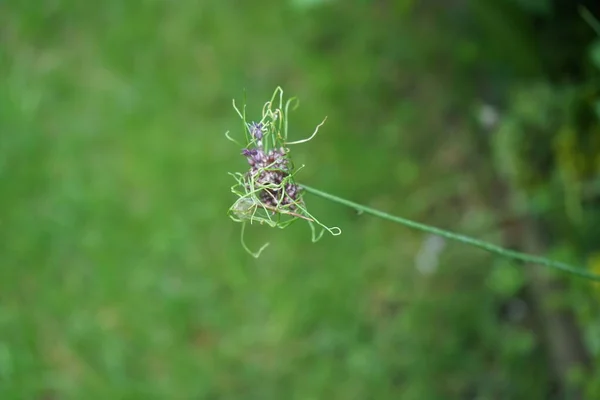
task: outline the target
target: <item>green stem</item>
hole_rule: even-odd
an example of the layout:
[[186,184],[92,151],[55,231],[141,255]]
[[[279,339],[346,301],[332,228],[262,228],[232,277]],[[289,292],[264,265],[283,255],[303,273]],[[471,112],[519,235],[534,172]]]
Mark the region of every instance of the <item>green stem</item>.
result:
[[494,254],[528,263],[533,263],[556,269],[564,272],[594,281],[600,281],[600,276],[587,271],[562,262],[555,261],[539,256],[531,255],[511,250],[483,241],[464,235],[451,232],[396,216],[350,201],[305,185],[301,185],[306,192],[371,215],[415,229],[466,244],[480,248]]

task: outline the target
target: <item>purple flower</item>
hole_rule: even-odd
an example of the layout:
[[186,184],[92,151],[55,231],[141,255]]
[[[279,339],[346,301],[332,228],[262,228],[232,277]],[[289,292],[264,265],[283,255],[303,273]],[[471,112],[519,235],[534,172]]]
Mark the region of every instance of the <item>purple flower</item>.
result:
[[250,124],[250,128],[249,128],[252,135],[255,139],[260,141],[263,137],[263,133],[264,125],[261,123],[256,123],[254,122]]
[[251,123],[249,128],[253,136],[256,140],[255,144],[256,148],[246,148],[242,150],[241,154],[245,156],[251,168],[246,175],[248,189],[257,190],[260,201],[267,206],[277,209],[281,209],[294,212],[297,208],[296,204],[300,201],[300,187],[290,180],[290,162],[287,156],[289,150],[283,147],[278,149],[272,149],[266,152],[262,146],[263,128],[263,124],[259,123]]
[[242,150],[242,155],[244,155],[247,159],[248,163],[252,166],[254,166],[256,164],[256,160],[257,150],[255,149],[247,149],[247,148]]
[[251,157],[256,153],[256,149],[250,149],[244,148],[246,149],[243,149],[241,154],[245,156],[246,157]]

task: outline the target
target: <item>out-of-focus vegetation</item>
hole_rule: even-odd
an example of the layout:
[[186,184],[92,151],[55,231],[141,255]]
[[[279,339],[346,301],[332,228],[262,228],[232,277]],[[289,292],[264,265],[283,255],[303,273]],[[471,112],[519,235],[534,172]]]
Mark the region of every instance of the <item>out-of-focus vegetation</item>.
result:
[[[326,116],[319,138],[294,150],[297,164],[306,164],[297,180],[383,210],[600,270],[600,36],[571,0],[335,1],[211,1],[109,0],[93,3],[70,0],[4,0],[0,12],[0,399],[485,399],[600,399],[600,286],[498,259],[461,245],[446,243],[309,197],[310,206],[326,223],[342,227],[343,235],[312,244],[304,224],[281,231],[252,226],[248,242],[272,244],[257,261],[239,247],[237,226],[225,216],[232,201],[230,171],[245,169],[243,156],[222,134],[240,126],[230,101],[248,93],[248,112],[256,114],[278,84],[301,100],[301,107],[290,116],[291,137],[303,138]],[[597,20],[600,11],[597,0],[581,2]]]

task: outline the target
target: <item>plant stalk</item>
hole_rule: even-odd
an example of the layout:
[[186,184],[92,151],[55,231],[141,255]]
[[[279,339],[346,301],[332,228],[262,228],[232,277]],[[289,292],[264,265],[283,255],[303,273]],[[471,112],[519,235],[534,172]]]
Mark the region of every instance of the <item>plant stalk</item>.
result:
[[415,229],[461,243],[477,247],[493,254],[527,263],[532,263],[551,268],[589,280],[600,282],[600,276],[590,272],[581,267],[577,267],[563,262],[556,261],[543,257],[506,249],[500,246],[464,235],[452,232],[393,215],[322,191],[305,185],[299,185],[307,192],[325,199],[354,209],[360,212],[368,214]]

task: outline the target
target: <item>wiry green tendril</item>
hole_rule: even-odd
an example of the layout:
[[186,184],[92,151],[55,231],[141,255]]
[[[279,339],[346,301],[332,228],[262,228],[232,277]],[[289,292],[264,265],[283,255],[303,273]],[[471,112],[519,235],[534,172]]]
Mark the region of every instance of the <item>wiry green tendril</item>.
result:
[[[240,111],[234,100],[233,107],[243,122],[245,139],[245,149],[257,149],[266,154],[277,149],[284,149],[283,157],[287,165],[285,170],[274,161],[267,165],[256,167],[245,173],[229,173],[236,181],[231,190],[238,198],[229,209],[228,214],[233,221],[242,223],[241,242],[244,249],[254,257],[258,258],[268,244],[263,245],[257,252],[251,251],[246,244],[244,238],[246,222],[264,224],[282,229],[300,219],[306,221],[309,225],[313,242],[318,241],[326,231],[335,236],[341,234],[340,228],[326,226],[307,210],[304,200],[301,192],[293,197],[288,195],[287,187],[297,187],[299,192],[300,188],[295,182],[295,175],[303,166],[296,169],[287,151],[289,145],[304,143],[314,138],[325,120],[318,125],[310,137],[288,143],[288,113],[290,108],[295,109],[298,105],[298,101],[295,97],[283,102],[283,89],[278,87],[271,98],[263,107],[261,120],[255,123],[261,126],[261,137],[257,138],[253,133],[246,119],[246,109],[245,102]],[[264,182],[264,176],[280,176],[280,180]],[[243,146],[226,132],[226,137],[237,145]],[[317,226],[323,229],[318,230]]]
[[[309,138],[288,143],[288,125],[287,114],[293,102],[298,105],[297,99],[293,98],[283,104],[283,90],[278,86],[270,100],[263,107],[259,134],[253,133],[246,119],[245,104],[240,112],[234,101],[233,106],[243,122],[247,149],[252,147],[260,149],[260,161],[264,160],[267,152],[279,150],[278,160],[259,167],[253,166],[255,153],[246,153],[252,168],[246,173],[229,173],[237,182],[231,189],[238,198],[228,211],[232,220],[242,223],[241,242],[244,249],[256,259],[269,244],[265,244],[256,252],[252,252],[245,243],[244,236],[246,224],[256,222],[283,229],[299,219],[307,221],[311,229],[313,243],[318,241],[326,231],[333,235],[341,234],[340,227],[326,227],[307,211],[300,189],[330,201],[353,208],[360,213],[368,214],[415,229],[476,247],[501,256],[523,262],[535,263],[590,280],[600,281],[600,276],[568,264],[503,248],[488,242],[416,222],[380,211],[304,185],[300,186],[295,183],[295,175],[302,167],[295,169],[288,153],[288,145],[304,143],[313,139],[325,121],[321,122]],[[299,190],[291,196],[286,192],[288,185]],[[239,145],[227,132],[226,137]],[[316,226],[323,228],[317,232]],[[270,178],[276,174],[278,179]],[[278,105],[273,105],[278,98]],[[257,129],[255,124],[252,129]],[[274,193],[280,193],[277,197]]]

